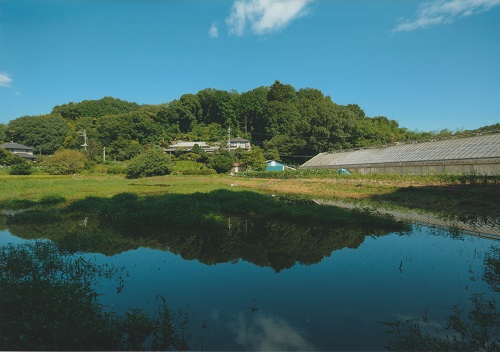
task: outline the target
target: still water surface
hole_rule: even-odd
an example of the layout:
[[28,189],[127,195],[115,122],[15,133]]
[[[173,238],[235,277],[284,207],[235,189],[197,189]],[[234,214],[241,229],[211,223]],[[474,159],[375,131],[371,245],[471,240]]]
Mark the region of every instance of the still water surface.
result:
[[[499,300],[499,293],[483,277],[486,254],[499,245],[497,240],[464,235],[452,236],[448,231],[413,225],[411,232],[402,234],[392,233],[381,237],[367,236],[357,248],[343,248],[334,251],[315,264],[306,265],[298,263],[279,270],[238,259],[229,262],[207,265],[196,259],[183,259],[181,255],[164,250],[141,248],[110,256],[96,253],[85,253],[87,257],[94,258],[98,264],[112,264],[126,269],[129,273],[122,291],[118,295],[115,283],[103,281],[96,290],[103,294],[101,301],[119,311],[125,311],[127,307],[142,308],[146,312],[155,312],[158,294],[165,296],[170,307],[189,313],[191,333],[190,346],[192,350],[383,350],[388,339],[387,328],[382,322],[418,318],[427,312],[431,327],[444,327],[452,305],[459,305],[466,310],[471,308],[469,300],[475,293],[484,293],[485,298]],[[0,245],[27,241],[14,236],[8,231],[0,231]]]

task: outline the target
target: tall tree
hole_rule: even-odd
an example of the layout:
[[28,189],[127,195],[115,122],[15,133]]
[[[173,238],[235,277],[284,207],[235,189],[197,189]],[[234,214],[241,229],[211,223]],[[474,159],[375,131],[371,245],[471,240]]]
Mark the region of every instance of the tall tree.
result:
[[31,116],[24,116],[9,122],[8,127],[8,132],[13,136],[14,142],[21,143],[42,151],[42,153],[52,153],[63,146],[67,136],[71,134],[71,131],[66,120],[61,115],[55,114],[49,114],[51,115]]
[[7,133],[7,125],[0,123],[0,143],[2,143],[8,140]]
[[240,128],[246,135],[248,132],[263,133],[266,124],[263,121],[267,103],[268,87],[261,87],[252,90],[239,95],[236,101],[236,111],[239,121]]
[[110,97],[105,97],[99,100],[85,100],[79,103],[74,103],[72,102],[58,106],[55,106],[52,111],[53,114],[58,114],[67,119],[74,120],[80,117],[99,117],[107,115],[111,115],[130,112],[138,110],[140,106],[136,103],[130,103],[126,101]]
[[201,122],[205,124],[216,123],[220,124],[223,128],[232,127],[238,127],[235,109],[235,100],[238,95],[235,91],[230,92],[208,88],[198,92],[197,95],[200,101],[202,112]]
[[297,98],[296,91],[294,87],[288,84],[283,84],[277,80],[269,87],[268,97],[268,101],[289,102],[295,102]]

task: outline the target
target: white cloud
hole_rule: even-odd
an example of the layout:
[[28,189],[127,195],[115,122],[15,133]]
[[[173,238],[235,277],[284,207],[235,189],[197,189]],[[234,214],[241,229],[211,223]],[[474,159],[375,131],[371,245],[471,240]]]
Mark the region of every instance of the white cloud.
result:
[[240,312],[234,322],[229,323],[229,327],[235,335],[235,341],[238,345],[243,346],[245,350],[262,351],[297,350],[307,351],[316,349],[314,345],[304,337],[301,332],[282,319],[261,314],[249,317]]
[[12,82],[12,78],[7,75],[6,73],[2,72],[0,72],[0,87],[10,87],[10,86]]
[[218,27],[216,23],[213,23],[210,28],[208,32],[210,37],[213,38],[217,38],[218,36]]
[[398,24],[393,30],[393,32],[410,31],[416,30],[438,25],[451,23],[452,22],[459,18],[466,17],[487,11],[496,6],[500,5],[500,0],[436,0],[421,4],[415,18],[411,19],[400,19]]
[[256,35],[265,35],[284,28],[292,21],[307,14],[308,10],[308,5],[316,0],[236,0],[232,7],[230,16],[226,20],[228,30],[230,35],[243,36],[247,30]]

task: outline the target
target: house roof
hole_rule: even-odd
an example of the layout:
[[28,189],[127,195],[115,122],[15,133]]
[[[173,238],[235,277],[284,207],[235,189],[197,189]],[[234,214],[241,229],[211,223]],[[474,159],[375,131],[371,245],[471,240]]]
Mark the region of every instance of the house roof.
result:
[[230,141],[231,143],[236,142],[242,142],[247,143],[245,142],[250,142],[250,141],[245,139],[238,136],[239,137],[237,137],[230,139]]
[[13,154],[16,155],[22,158],[27,159],[36,159],[39,157],[36,155],[25,153],[20,152],[22,153],[17,153]]
[[8,143],[0,144],[0,147],[2,147],[6,149],[19,149],[30,150],[34,150],[34,148],[30,147],[21,144],[10,142],[12,143]]
[[174,147],[179,148],[191,148],[195,146],[197,144],[201,147],[209,147],[207,143],[208,142],[198,141],[196,142],[179,142],[175,144],[170,145],[170,148]]
[[500,134],[494,134],[475,137],[461,138],[447,140],[390,146],[359,150],[355,151],[337,152],[329,153],[327,152],[319,154],[302,165],[303,168],[312,167],[344,167],[349,165],[372,164],[416,162],[457,160],[466,159],[495,158],[500,158]]

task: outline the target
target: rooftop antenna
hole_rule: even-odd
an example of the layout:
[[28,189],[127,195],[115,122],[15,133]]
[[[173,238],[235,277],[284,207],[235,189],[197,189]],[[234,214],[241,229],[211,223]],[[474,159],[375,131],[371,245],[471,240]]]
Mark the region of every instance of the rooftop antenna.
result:
[[84,144],[80,146],[84,147],[85,150],[87,150],[88,142],[87,144],[88,140],[87,137],[86,130],[82,130],[84,131],[79,131],[78,133],[83,136],[84,140]]

